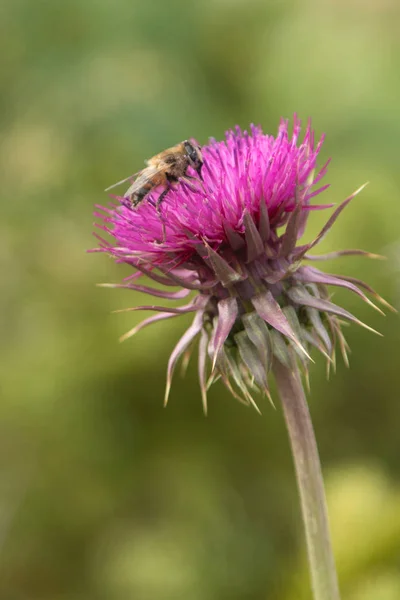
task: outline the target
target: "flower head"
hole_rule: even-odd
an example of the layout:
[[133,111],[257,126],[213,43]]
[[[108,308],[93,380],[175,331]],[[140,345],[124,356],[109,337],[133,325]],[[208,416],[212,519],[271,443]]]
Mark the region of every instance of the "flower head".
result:
[[[303,245],[298,243],[303,234],[310,211],[328,208],[333,205],[311,204],[312,199],[329,186],[320,184],[329,163],[317,170],[316,163],[323,139],[316,144],[310,122],[300,142],[300,122],[295,115],[292,136],[288,130],[288,122],[282,120],[276,137],[265,135],[259,127],[251,126],[250,131],[227,131],[225,141],[212,140],[202,148],[204,162],[201,179],[189,169],[190,181],[182,180],[168,191],[161,205],[157,206],[157,194],[151,194],[133,211],[123,197],[116,197],[117,203],[97,214],[103,220],[99,226],[115,239],[115,245],[102,240],[100,250],[133,267],[134,273],[128,282],[112,287],[125,287],[167,299],[179,299],[196,292],[187,304],[181,307],[139,306],[127,310],[151,310],[155,313],[122,337],[129,337],[148,324],[192,311],[195,318],[172,352],[168,365],[166,398],[167,402],[173,372],[179,358],[190,350],[195,339],[199,337],[199,376],[204,408],[209,385],[220,377],[234,396],[248,404],[255,404],[252,393],[254,387],[269,396],[268,373],[274,360],[288,362],[288,347],[294,348],[306,374],[310,347],[316,347],[326,357],[329,366],[333,361],[337,341],[346,360],[346,344],[340,325],[343,319],[368,327],[347,311],[331,302],[327,285],[348,288],[377,309],[360,288],[384,302],[369,286],[353,278],[327,274],[302,262],[353,254],[372,255],[360,250],[341,251],[322,256],[310,256],[309,252],[320,242],[341,212],[360,189],[339,205],[314,241]],[[164,286],[162,290],[138,284],[138,280],[144,275]],[[212,364],[208,375],[207,356]],[[182,288],[177,291],[168,291],[175,286]]]

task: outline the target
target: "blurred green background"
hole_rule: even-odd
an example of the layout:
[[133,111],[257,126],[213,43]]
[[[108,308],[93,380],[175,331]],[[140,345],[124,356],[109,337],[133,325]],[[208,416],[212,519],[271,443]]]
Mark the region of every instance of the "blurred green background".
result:
[[[205,143],[210,135],[221,139],[226,128],[256,122],[275,134],[280,116],[312,117],[317,134],[328,133],[320,163],[332,155],[324,200],[338,202],[367,180],[371,184],[347,209],[320,248],[326,250],[360,247],[390,256],[386,263],[346,257],[323,268],[365,279],[399,309],[400,305],[400,152],[400,5],[394,0],[336,1],[188,0],[3,0],[0,7],[1,160],[0,285],[1,327],[0,394],[0,599],[8,600],[240,600],[307,600],[310,594],[294,474],[281,412],[264,403],[262,417],[232,400],[220,383],[211,388],[209,418],[203,417],[194,364],[185,379],[176,377],[168,410],[161,408],[167,356],[188,322],[183,317],[153,326],[122,345],[117,338],[143,317],[131,313],[114,315],[110,311],[143,302],[141,295],[94,287],[97,282],[120,281],[129,271],[103,255],[84,253],[97,244],[93,236],[93,204],[109,202],[103,188],[142,167],[144,159],[190,135]],[[339,575],[345,600],[395,600],[400,598],[400,475],[399,318],[391,313],[385,319],[350,294],[336,292],[336,300],[385,335],[382,339],[352,325],[347,336],[353,352],[349,371],[339,359],[337,374],[327,383],[322,359],[312,366],[310,403],[323,463]],[[308,234],[313,235],[328,217],[313,213]]]

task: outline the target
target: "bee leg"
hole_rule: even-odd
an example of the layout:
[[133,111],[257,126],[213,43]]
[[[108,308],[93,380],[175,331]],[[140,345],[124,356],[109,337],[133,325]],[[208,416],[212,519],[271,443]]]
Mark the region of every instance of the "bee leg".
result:
[[162,243],[165,243],[166,241],[166,227],[165,222],[162,218]]
[[156,202],[156,209],[160,219],[162,223],[162,233],[163,237],[162,242],[165,243],[166,239],[166,228],[164,219],[162,215],[160,206],[162,201],[170,190],[171,188],[170,184],[169,183],[165,190],[161,193]]
[[194,182],[198,182],[198,178],[187,175],[185,175],[180,178],[180,181],[186,184],[190,190],[190,191],[194,192],[198,191],[198,188],[193,186],[191,183],[192,181]]
[[157,209],[159,212],[159,207],[161,203],[167,194],[170,190],[171,189],[169,185],[168,186],[162,193],[161,193],[156,202]]

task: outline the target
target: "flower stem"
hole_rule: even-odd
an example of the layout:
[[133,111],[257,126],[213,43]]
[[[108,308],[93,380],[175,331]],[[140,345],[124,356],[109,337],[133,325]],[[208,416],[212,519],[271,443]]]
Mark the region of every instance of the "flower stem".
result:
[[306,538],[308,557],[314,600],[340,600],[338,583],[330,536],[326,502],[321,468],[314,431],[295,356],[292,351],[290,366],[286,366],[275,360],[274,373],[283,408],[284,416],[290,440],[299,491]]

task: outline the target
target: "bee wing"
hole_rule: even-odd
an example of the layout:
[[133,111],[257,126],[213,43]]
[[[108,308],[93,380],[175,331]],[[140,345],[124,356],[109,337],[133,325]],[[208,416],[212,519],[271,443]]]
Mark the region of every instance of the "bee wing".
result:
[[118,182],[113,184],[104,190],[104,191],[108,191],[130,180],[138,175],[142,171],[139,171],[135,173]]
[[144,185],[156,175],[161,170],[153,166],[148,166],[143,171],[139,172],[139,175],[135,181],[131,185],[123,196],[127,198],[139,190]]

